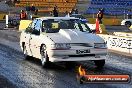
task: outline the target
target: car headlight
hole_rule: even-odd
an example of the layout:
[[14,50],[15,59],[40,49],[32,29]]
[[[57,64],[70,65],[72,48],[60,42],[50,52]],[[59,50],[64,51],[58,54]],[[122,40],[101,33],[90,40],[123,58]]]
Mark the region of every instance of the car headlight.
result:
[[94,48],[106,48],[107,47],[105,43],[94,43]]
[[51,47],[53,49],[70,49],[71,47],[69,43],[54,43],[56,44],[52,44]]

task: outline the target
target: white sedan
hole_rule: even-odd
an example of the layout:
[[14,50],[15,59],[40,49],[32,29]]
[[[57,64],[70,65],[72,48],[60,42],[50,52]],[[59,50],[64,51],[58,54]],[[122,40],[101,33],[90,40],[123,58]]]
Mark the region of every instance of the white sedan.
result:
[[26,59],[29,55],[30,56],[41,59],[42,65],[43,67],[48,66],[48,63],[51,62],[62,62],[81,61],[87,61],[89,60],[94,61],[96,66],[98,67],[102,67],[104,66],[107,53],[107,48],[105,43],[104,40],[97,35],[93,34],[91,30],[89,28],[84,22],[82,24],[79,20],[79,19],[72,17],[41,17],[43,18],[38,18],[34,19],[30,25],[26,28],[26,30],[21,33],[20,40],[20,45]]
[[121,21],[121,25],[126,25],[124,26],[130,27],[132,24],[132,19],[125,19]]

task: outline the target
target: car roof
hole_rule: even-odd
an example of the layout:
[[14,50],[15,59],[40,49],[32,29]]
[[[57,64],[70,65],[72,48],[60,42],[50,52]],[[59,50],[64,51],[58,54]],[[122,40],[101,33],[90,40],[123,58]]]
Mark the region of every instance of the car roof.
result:
[[77,19],[79,18],[71,17],[39,17],[41,18],[37,18],[35,19],[45,20],[52,19],[57,20],[61,19],[64,20]]
[[72,14],[70,15],[77,16],[82,14]]

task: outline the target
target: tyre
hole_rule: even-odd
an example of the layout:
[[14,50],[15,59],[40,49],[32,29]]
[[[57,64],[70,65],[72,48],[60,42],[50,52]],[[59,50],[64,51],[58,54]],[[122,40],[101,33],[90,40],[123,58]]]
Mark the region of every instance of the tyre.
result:
[[103,68],[105,64],[105,60],[95,60],[94,62],[98,69],[99,68]]
[[30,57],[27,52],[25,44],[24,43],[23,48],[24,58],[27,59],[31,58]]
[[131,26],[131,22],[130,21],[126,21],[125,24],[125,26],[130,27]]
[[49,59],[46,51],[46,47],[47,46],[43,45],[42,44],[40,52],[41,56],[41,59],[42,67],[47,67],[49,63]]

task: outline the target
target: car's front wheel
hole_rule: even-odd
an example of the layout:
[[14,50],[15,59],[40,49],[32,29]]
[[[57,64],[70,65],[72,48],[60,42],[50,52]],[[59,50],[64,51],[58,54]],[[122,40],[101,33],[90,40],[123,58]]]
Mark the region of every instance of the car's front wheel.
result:
[[95,60],[94,62],[98,69],[99,68],[103,68],[103,67],[105,64],[105,60]]
[[46,47],[47,46],[43,45],[42,44],[40,52],[41,54],[41,62],[43,67],[47,67],[49,62],[49,59],[46,51]]
[[130,21],[126,21],[125,24],[128,28],[129,27],[131,26],[131,22]]

